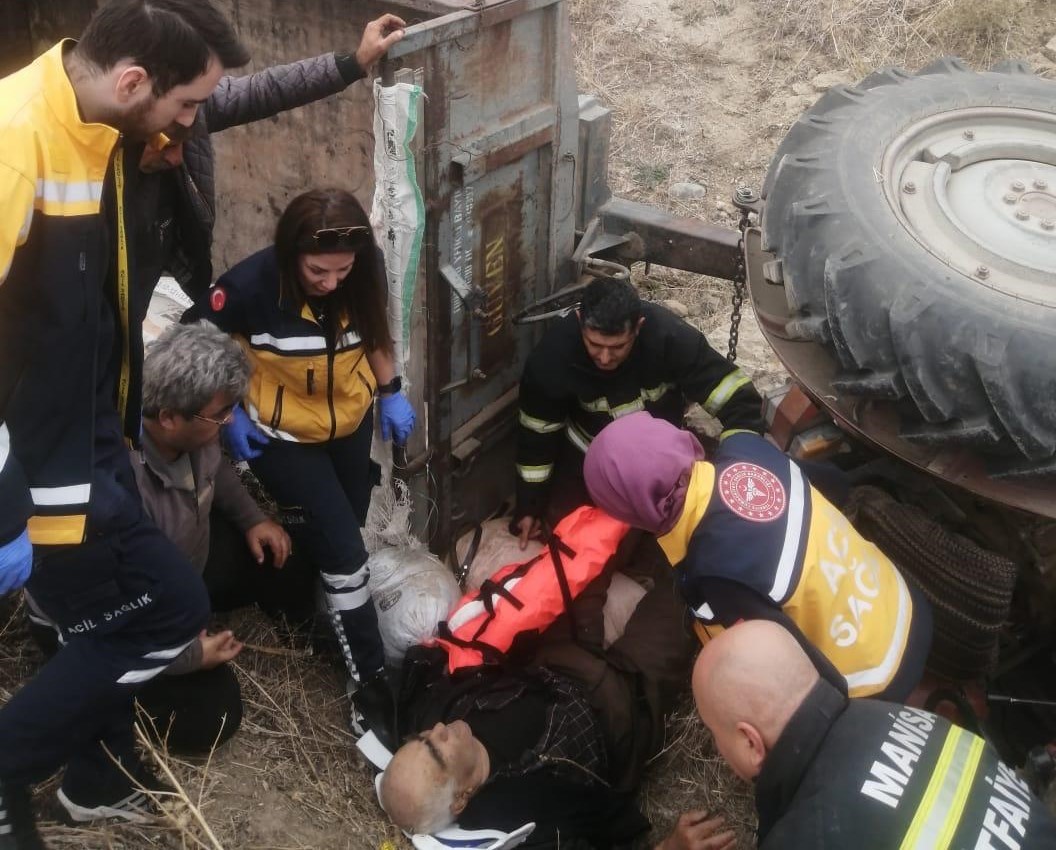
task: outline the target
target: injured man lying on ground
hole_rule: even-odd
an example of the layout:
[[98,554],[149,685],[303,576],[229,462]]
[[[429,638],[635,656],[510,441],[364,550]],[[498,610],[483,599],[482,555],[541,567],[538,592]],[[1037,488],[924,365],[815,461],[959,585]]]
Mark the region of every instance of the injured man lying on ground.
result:
[[[379,791],[382,805],[396,825],[411,833],[433,833],[457,821],[461,828],[512,830],[532,821],[536,826],[524,847],[610,847],[626,845],[650,828],[634,802],[647,760],[663,747],[665,717],[686,684],[692,644],[683,625],[683,607],[653,538],[645,538],[628,558],[618,553],[600,575],[585,584],[570,609],[529,642],[522,633],[502,662],[455,668],[446,643],[414,647],[407,655],[399,700],[401,734],[408,737],[383,774]],[[647,588],[617,639],[606,647],[600,645],[602,605],[618,560]],[[555,549],[541,555],[541,567],[553,576],[557,573],[544,559],[555,556]],[[563,557],[568,573],[579,567]],[[572,541],[565,554],[578,547]]]

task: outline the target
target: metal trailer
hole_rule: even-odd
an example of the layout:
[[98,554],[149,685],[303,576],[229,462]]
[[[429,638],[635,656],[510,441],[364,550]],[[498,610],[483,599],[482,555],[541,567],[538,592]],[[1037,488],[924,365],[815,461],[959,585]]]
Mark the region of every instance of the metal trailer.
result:
[[[767,282],[767,263],[756,228],[723,229],[612,196],[607,179],[611,114],[597,99],[577,93],[568,5],[564,0],[363,0],[221,0],[254,57],[253,69],[355,45],[365,22],[388,10],[406,19],[410,27],[379,68],[384,83],[415,80],[426,93],[414,152],[427,221],[412,315],[413,354],[406,377],[421,421],[397,467],[414,493],[416,531],[441,554],[462,525],[491,515],[512,492],[518,379],[541,325],[522,321],[589,277],[627,275],[630,264],[643,261],[738,282],[745,279],[745,256],[752,300],[770,342],[812,396],[854,433],[915,465],[988,497],[1051,516],[1056,509],[1044,488],[990,480],[971,457],[912,447],[898,437],[890,409],[837,397],[828,384],[834,371],[831,355],[818,345],[781,338],[781,310],[788,310],[780,287]],[[219,206],[214,255],[218,271],[265,244],[284,202],[308,186],[335,183],[352,188],[365,204],[373,193],[372,100],[369,87],[358,83],[344,95],[216,136]],[[6,74],[60,36],[79,33],[97,0],[0,0]],[[735,198],[745,216],[762,208],[750,191]]]

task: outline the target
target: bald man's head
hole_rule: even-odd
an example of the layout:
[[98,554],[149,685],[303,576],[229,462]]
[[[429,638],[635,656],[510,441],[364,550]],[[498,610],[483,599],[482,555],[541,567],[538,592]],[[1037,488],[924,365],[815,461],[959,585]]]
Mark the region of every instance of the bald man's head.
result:
[[413,834],[426,834],[435,832],[453,823],[455,818],[453,811],[456,788],[454,777],[430,758],[424,742],[412,741],[402,747],[396,753],[382,776],[379,795],[382,806],[395,825]]
[[693,674],[693,694],[699,714],[712,733],[720,753],[734,772],[745,779],[752,779],[759,773],[766,756],[795,712],[818,680],[819,674],[794,637],[780,625],[769,621],[755,620],[740,623],[721,633],[705,645],[698,657]]
[[457,720],[449,724],[439,723],[413,737],[394,754],[382,777],[379,794],[382,807],[397,826],[411,833],[423,834],[432,833],[452,824],[476,791],[489,775],[490,763],[486,750],[464,721]]

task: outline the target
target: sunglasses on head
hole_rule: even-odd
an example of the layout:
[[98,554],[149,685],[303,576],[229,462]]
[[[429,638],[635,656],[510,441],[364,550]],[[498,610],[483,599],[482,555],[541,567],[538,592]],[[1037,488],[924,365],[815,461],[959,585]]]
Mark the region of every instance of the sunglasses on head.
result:
[[366,226],[347,226],[320,229],[315,231],[312,237],[315,246],[323,250],[331,250],[341,248],[346,248],[353,250],[364,246],[369,239],[370,228]]

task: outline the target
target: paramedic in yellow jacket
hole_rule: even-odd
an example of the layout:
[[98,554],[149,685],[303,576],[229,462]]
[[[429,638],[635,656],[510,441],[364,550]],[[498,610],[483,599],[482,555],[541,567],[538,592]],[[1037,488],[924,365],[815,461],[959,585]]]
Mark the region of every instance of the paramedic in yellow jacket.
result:
[[902,577],[893,563],[874,545],[861,537],[844,516],[817,491],[794,462],[756,433],[736,432],[727,437],[709,460],[694,436],[644,412],[621,418],[601,431],[587,453],[584,470],[587,486],[596,504],[617,518],[658,535],[659,543],[674,568],[701,640],[743,619],[765,619],[779,622],[795,635],[824,674],[837,670],[849,694],[903,701],[920,679],[931,638],[931,612],[926,599]]
[[382,644],[367,583],[366,553],[360,533],[378,471],[370,460],[375,392],[379,395],[382,434],[403,443],[413,428],[416,415],[400,389],[387,322],[385,272],[365,211],[350,193],[340,189],[312,190],[293,199],[279,219],[274,245],[245,259],[222,276],[191,313],[209,319],[240,341],[254,367],[244,408],[235,405],[225,426],[225,437],[234,455],[248,460],[255,475],[277,501],[296,550],[313,561],[321,575],[331,613],[356,691],[353,723],[363,720],[384,740],[392,721],[392,698],[383,674]]

